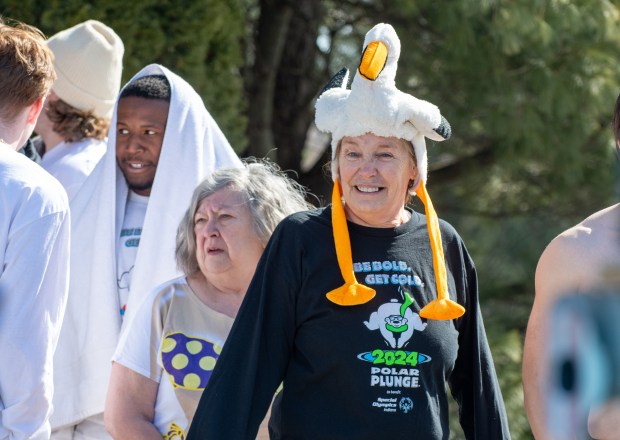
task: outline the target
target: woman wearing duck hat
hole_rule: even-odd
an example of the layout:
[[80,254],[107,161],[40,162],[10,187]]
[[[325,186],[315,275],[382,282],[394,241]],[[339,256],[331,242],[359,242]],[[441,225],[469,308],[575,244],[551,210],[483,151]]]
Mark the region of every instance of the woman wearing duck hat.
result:
[[[273,403],[270,429],[271,439],[374,439],[394,436],[424,439],[449,439],[448,383],[459,406],[460,422],[467,439],[510,439],[507,419],[480,312],[475,268],[460,237],[448,223],[438,220],[426,189],[427,165],[425,137],[441,142],[450,136],[450,126],[437,107],[398,90],[394,81],[401,44],[392,26],[380,23],[366,34],[362,57],[350,90],[346,88],[348,73],[344,70],[335,75],[316,102],[316,125],[332,135],[332,173],[334,187],[331,207],[289,216],[279,225],[264,252],[231,333],[199,406],[187,439],[253,439],[279,385],[284,384]],[[405,206],[415,194],[425,205],[425,216]]]

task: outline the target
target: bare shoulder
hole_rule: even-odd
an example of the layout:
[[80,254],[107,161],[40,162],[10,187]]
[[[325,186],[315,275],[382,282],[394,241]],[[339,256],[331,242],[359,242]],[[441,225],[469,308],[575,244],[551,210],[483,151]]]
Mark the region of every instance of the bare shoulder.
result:
[[620,246],[620,203],[594,213],[578,224],[560,234],[552,243],[562,251],[572,253],[574,258],[581,261],[597,255],[600,257],[608,257],[619,254]]
[[617,235],[620,228],[620,203],[604,209],[593,214],[581,222],[578,226],[594,231],[599,231],[603,232],[606,231],[613,232]]
[[591,215],[581,222],[563,232],[551,241],[541,256],[537,269],[537,284],[560,289],[573,289],[581,290],[600,282],[602,273],[612,265],[620,265],[620,204],[616,204]]

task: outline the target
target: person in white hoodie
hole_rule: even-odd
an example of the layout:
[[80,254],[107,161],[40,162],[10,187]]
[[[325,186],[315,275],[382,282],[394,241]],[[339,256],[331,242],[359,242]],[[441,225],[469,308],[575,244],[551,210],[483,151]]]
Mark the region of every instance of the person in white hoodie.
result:
[[71,274],[67,311],[54,361],[55,411],[52,417],[52,439],[109,438],[103,423],[103,412],[111,368],[111,360],[124,325],[147,294],[161,283],[181,275],[175,263],[175,245],[176,229],[190,201],[194,187],[215,169],[241,167],[241,162],[193,88],[180,77],[160,65],[150,65],[141,70],[121,91],[112,117],[106,153],[71,202],[72,219]]
[[43,35],[35,28],[21,24],[10,26],[0,20],[0,355],[0,439],[48,439],[50,435],[50,415],[52,411],[52,360],[66,304],[69,259],[70,221],[66,194],[59,182],[29,159],[17,152],[31,134],[55,76],[52,64],[52,55],[46,45]]
[[89,20],[57,33],[46,42],[54,55],[54,67],[57,77],[40,117],[35,127],[35,131],[40,137],[39,142],[35,142],[42,157],[41,165],[62,183],[70,201],[106,151],[106,138],[115,101],[121,85],[122,59],[124,52],[123,42],[113,29],[96,20]]

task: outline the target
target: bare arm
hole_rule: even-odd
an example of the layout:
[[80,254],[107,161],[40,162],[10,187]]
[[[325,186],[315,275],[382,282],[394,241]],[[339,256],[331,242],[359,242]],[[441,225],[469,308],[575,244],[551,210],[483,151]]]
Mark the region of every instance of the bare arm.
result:
[[588,423],[588,433],[593,439],[602,440],[620,440],[620,433],[618,427],[620,427],[620,399],[614,399],[602,406],[591,411]]
[[153,424],[157,392],[159,387],[158,383],[118,363],[114,362],[112,366],[112,370],[105,408],[104,415],[106,429],[115,440],[146,440],[150,439],[161,440],[162,436]]
[[271,405],[264,419],[259,428],[257,435],[256,440],[269,440],[268,424],[271,413]]
[[[522,373],[525,399],[525,409],[536,440],[546,440],[551,438],[545,428],[546,408],[546,380],[548,360],[547,347],[548,332],[547,327],[553,305],[563,295],[574,292],[587,293],[590,288],[597,287],[603,279],[603,271],[611,265],[620,263],[620,250],[618,246],[618,217],[620,208],[620,204],[598,212],[574,227],[566,231],[551,242],[540,258],[536,273],[536,294],[526,333]],[[614,410],[618,405],[613,404],[593,411],[589,418],[589,427],[590,435],[597,439],[620,439],[618,428],[620,419]]]
[[553,438],[546,429],[546,389],[548,369],[547,364],[548,326],[552,307],[556,300],[568,292],[577,288],[580,283],[580,276],[574,256],[567,251],[565,240],[562,236],[552,241],[542,254],[536,270],[535,289],[535,297],[526,332],[522,370],[522,378],[523,382],[526,413],[535,438],[539,440],[549,440]]

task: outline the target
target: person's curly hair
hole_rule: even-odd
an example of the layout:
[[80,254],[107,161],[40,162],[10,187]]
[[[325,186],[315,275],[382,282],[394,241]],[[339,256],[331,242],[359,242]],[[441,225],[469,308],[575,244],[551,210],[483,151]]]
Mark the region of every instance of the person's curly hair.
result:
[[91,111],[86,111],[80,110],[70,105],[61,99],[57,99],[46,104],[46,112],[47,116],[53,125],[53,130],[57,133],[62,136],[65,141],[74,142],[87,138],[94,138],[100,140],[104,140],[107,135],[110,122],[109,118],[102,118],[97,116]]

